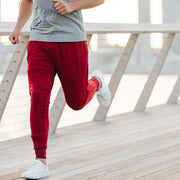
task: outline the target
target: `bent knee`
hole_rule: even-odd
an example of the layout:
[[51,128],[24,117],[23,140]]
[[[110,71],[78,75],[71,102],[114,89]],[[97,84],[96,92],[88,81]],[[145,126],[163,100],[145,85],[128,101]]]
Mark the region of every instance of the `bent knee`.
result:
[[71,101],[73,100],[69,101],[66,101],[69,107],[74,110],[77,111],[83,109],[83,108],[85,105],[85,101],[83,101],[79,99],[74,99],[76,100]]

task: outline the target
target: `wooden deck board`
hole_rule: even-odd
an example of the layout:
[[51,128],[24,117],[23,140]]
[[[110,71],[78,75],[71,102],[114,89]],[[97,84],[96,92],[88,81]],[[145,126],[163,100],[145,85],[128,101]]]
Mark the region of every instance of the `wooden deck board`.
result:
[[[20,82],[16,82],[15,87],[13,88],[12,95],[9,101],[0,126],[0,141],[4,141],[12,138],[16,138],[30,134],[29,119],[29,113],[25,113],[29,110],[29,105],[28,105],[22,109],[18,105],[25,101],[21,99],[20,94],[22,97],[22,92],[19,92],[19,94],[15,93],[14,89],[15,88],[19,87]],[[132,111],[135,104],[137,100],[145,82],[147,75],[123,75],[122,82],[119,87],[115,98],[109,111],[108,116],[111,116],[122,113]],[[89,103],[87,107],[82,110],[78,112],[74,111],[67,106],[66,106],[62,116],[61,121],[58,126],[58,129],[68,125],[76,124],[84,122],[91,121],[98,105],[96,98],[92,98],[94,99]],[[175,82],[177,76],[175,75],[166,76],[162,75],[159,79],[158,84],[159,88],[155,88],[155,92],[153,93],[148,106],[154,106],[160,104],[164,104],[171,91],[171,88]],[[55,90],[59,88],[57,84],[52,93],[52,100],[56,94]],[[110,76],[106,74],[105,79],[108,84]],[[25,90],[23,93],[26,97],[27,102],[29,98]],[[138,115],[132,114],[134,118]],[[15,97],[18,95],[19,98]],[[122,117],[125,118],[125,116]]]
[[[132,180],[137,179],[139,180],[148,179],[167,180],[173,180],[180,179],[180,175],[178,170],[180,162],[180,134],[179,105],[164,105],[150,108],[149,108],[144,112],[137,112],[127,113],[111,117],[108,118],[106,122],[89,122],[58,129],[55,135],[49,136],[47,154],[49,167],[51,176],[43,179],[52,180],[87,180],[112,180]],[[32,142],[30,136],[27,136],[19,138],[0,142],[0,179],[4,180],[9,179],[19,179],[20,174],[30,166],[30,159],[34,159],[34,152],[32,148]]]

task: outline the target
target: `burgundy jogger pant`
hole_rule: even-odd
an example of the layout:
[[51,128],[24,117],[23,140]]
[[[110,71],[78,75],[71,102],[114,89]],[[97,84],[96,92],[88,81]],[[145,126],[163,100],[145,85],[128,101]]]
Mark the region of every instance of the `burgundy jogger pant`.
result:
[[61,83],[65,97],[66,103],[74,110],[79,110],[89,103],[92,98],[99,87],[99,83],[97,79],[93,78],[88,80],[88,49],[86,41],[72,42],[49,42],[31,41],[28,43],[27,52],[28,72],[29,90],[31,101],[30,117],[31,137],[33,142],[36,158],[46,158],[46,153],[48,136],[49,126],[49,112],[50,96],[54,81],[54,78],[57,73]]

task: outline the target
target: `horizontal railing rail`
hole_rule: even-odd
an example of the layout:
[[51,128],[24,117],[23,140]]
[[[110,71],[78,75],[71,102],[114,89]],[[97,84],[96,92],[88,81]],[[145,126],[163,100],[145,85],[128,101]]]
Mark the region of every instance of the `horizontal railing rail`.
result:
[[[180,33],[180,24],[151,24],[147,23],[137,24],[128,24],[110,23],[84,23],[85,29],[87,34],[93,34],[116,33],[138,33],[136,34],[143,33]],[[9,35],[12,31],[15,25],[15,22],[0,22],[0,34],[1,36],[5,35]],[[30,23],[27,23],[22,30],[21,36],[22,35],[24,36],[29,35],[30,29],[29,30]]]
[[[121,80],[134,49],[140,35],[144,33],[167,33],[167,36],[164,42],[164,44],[154,64],[139,98],[135,106],[134,111],[144,111],[152,92],[158,77],[161,71],[174,38],[176,33],[180,33],[180,24],[123,24],[101,23],[85,23],[85,28],[87,35],[87,43],[89,44],[93,34],[123,33],[129,33],[131,34],[127,43],[124,49],[113,73],[108,86],[109,86],[112,96],[112,101],[114,97]],[[12,57],[8,67],[4,75],[0,85],[0,119],[4,111],[10,94],[18,73],[22,61],[25,54],[28,42],[29,30],[30,24],[26,24],[22,31],[21,36],[20,44],[16,46],[15,52]],[[50,111],[50,132],[55,132],[60,119],[65,107],[65,100],[63,94],[62,88],[60,88],[54,101],[52,107]],[[180,93],[180,76],[176,82],[170,95],[167,103],[176,104]],[[16,23],[6,22],[0,22],[0,36],[5,36],[9,35],[12,31]],[[110,107],[104,107],[100,105],[97,110],[93,119],[96,120],[105,120]]]

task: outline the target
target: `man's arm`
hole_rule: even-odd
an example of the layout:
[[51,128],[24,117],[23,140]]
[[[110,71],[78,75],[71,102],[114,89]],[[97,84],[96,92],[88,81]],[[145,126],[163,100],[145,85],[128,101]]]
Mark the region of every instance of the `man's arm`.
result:
[[55,7],[57,11],[63,15],[66,14],[73,12],[71,11],[76,11],[80,10],[85,9],[93,8],[100,5],[104,3],[104,0],[77,0],[70,2],[66,2],[62,0],[52,0],[52,2],[55,2]]
[[34,0],[22,0],[20,7],[19,13],[15,28],[14,27],[14,31],[10,34],[9,39],[10,40],[12,44],[18,44],[19,42],[19,37],[21,30],[30,17],[32,13],[33,1]]

